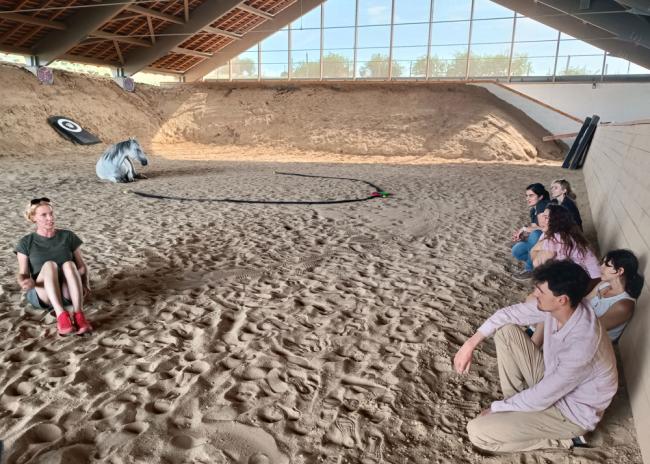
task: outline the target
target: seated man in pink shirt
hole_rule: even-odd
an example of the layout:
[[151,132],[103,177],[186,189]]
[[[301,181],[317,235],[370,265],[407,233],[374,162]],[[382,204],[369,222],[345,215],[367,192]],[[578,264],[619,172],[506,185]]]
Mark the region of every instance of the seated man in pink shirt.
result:
[[[581,303],[590,279],[582,266],[567,260],[561,261],[550,260],[533,271],[535,301],[518,304],[501,309],[494,313],[460,349],[454,359],[454,368],[459,373],[467,373],[470,368],[473,352],[482,340],[496,333],[495,340],[500,379],[504,400],[495,401],[467,426],[470,441],[478,448],[494,452],[513,452],[556,447],[571,448],[574,439],[595,428],[617,390],[618,378],[615,358],[611,342],[592,310]],[[535,346],[520,326],[544,322],[543,352]]]

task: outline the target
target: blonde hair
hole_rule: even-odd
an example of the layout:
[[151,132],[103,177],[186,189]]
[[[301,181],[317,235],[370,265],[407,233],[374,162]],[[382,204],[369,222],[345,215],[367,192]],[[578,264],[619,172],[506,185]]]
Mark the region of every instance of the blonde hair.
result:
[[575,201],[577,197],[575,193],[573,191],[570,184],[567,180],[563,179],[557,179],[552,181],[552,184],[558,184],[566,191],[565,195],[570,198],[570,199]]
[[34,217],[36,210],[39,206],[45,205],[49,207],[53,212],[53,207],[51,201],[44,201],[42,200],[34,205],[31,201],[27,205],[27,206],[24,212],[24,216],[27,221],[34,223],[33,217]]

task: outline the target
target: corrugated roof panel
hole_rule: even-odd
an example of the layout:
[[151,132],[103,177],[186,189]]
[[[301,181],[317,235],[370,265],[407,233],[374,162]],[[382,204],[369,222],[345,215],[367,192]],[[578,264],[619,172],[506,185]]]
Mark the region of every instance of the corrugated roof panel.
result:
[[[0,11],[12,11],[17,10],[23,15],[33,16],[40,19],[65,23],[65,19],[76,14],[82,15],[89,9],[78,6],[96,5],[97,0],[0,0]],[[105,22],[98,30],[107,33],[130,37],[151,43],[151,35],[150,22],[155,35],[163,35],[174,23],[161,18],[149,17],[128,10],[126,4],[124,9],[109,21]],[[0,49],[2,45],[24,49],[30,49],[54,30],[45,26],[17,22],[4,18],[0,15]],[[93,38],[91,33],[90,36],[68,51],[68,55],[76,56],[92,60],[119,62],[119,57],[112,39]],[[263,23],[264,17],[236,8],[211,23],[213,27],[242,35]],[[236,39],[226,36],[198,31],[183,38],[180,47],[203,53],[214,53],[224,48]],[[204,60],[203,57],[178,53],[169,53],[154,63],[151,67],[176,72],[184,72]],[[185,16],[185,6],[183,1],[157,0],[137,6],[175,17],[184,22]],[[246,0],[246,4],[269,14],[274,15],[299,0]],[[125,58],[132,51],[142,46],[118,41],[120,52]],[[189,0],[188,7],[190,13],[206,2],[215,0]]]
[[280,12],[292,4],[300,0],[249,0],[244,2],[246,4],[250,6],[258,9],[267,13],[274,15]]
[[234,39],[228,37],[206,33],[201,34],[195,34],[181,44],[180,47],[189,49],[208,53],[216,51],[231,43]]
[[265,21],[264,18],[242,10],[235,9],[218,19],[212,26],[240,34],[243,34],[257,26]]
[[175,53],[171,53],[151,64],[151,67],[162,70],[168,70],[178,72],[184,72],[204,60],[204,58]]

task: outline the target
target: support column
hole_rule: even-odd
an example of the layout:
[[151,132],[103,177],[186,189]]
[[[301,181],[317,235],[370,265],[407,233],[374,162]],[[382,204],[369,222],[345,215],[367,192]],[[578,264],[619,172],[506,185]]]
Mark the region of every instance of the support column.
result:
[[262,43],[261,40],[258,44],[258,51],[257,55],[258,59],[258,76],[257,78],[258,82],[261,81],[262,77]]
[[555,56],[554,65],[552,78],[552,82],[555,82],[556,80],[557,71],[557,67],[559,51],[561,35],[561,31],[558,31],[558,35],[557,38]]
[[291,23],[289,23],[288,26],[288,37],[287,56],[288,62],[287,75],[287,79],[290,80],[292,79],[292,30]]
[[356,75],[358,62],[358,28],[359,6],[359,0],[356,0],[355,9],[355,19],[354,34],[353,57],[353,67],[352,71],[353,75],[352,76],[353,80],[356,80]]
[[113,81],[117,84],[124,90],[128,92],[135,92],[135,84],[134,80],[130,77],[125,75],[125,71],[123,67],[112,68]]
[[472,38],[473,20],[474,14],[475,0],[472,0],[471,5],[470,19],[469,28],[468,38],[467,57],[466,65],[465,80],[469,79],[470,66],[470,62],[471,48]]
[[507,72],[507,76],[508,82],[511,82],[512,72],[512,64],[514,48],[515,39],[516,31],[517,18],[517,14],[518,13],[514,12],[513,21],[513,25],[511,39],[509,59],[508,67]]
[[45,66],[41,66],[39,57],[35,55],[30,55],[29,57],[25,57],[26,69],[36,76],[40,83],[44,85],[52,85],[54,81],[53,76],[53,72],[51,68]]
[[393,70],[393,55],[394,33],[394,28],[395,6],[395,0],[392,0],[391,9],[390,37],[389,45],[388,66],[388,81],[392,80]]
[[324,68],[323,59],[324,49],[323,51],[324,45],[324,7],[322,3],[320,6],[320,64],[320,76],[319,80],[323,81],[323,74]]
[[425,80],[429,80],[431,73],[431,57],[432,35],[433,24],[434,10],[434,0],[430,0],[429,24],[428,35],[427,53],[425,75]]

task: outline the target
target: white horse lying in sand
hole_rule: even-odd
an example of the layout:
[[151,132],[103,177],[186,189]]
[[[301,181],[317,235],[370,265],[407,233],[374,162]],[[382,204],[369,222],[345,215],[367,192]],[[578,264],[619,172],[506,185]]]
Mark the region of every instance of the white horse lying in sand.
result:
[[132,182],[136,179],[142,179],[147,177],[140,174],[136,174],[133,164],[131,160],[136,160],[140,162],[142,166],[146,166],[148,161],[138,142],[133,137],[128,140],[112,145],[105,151],[96,164],[96,173],[99,178],[113,182],[118,183]]

